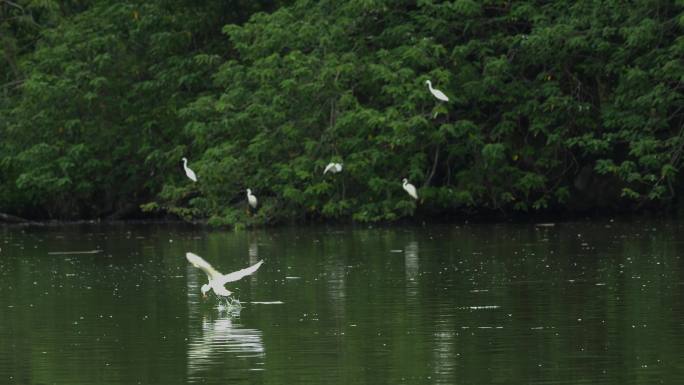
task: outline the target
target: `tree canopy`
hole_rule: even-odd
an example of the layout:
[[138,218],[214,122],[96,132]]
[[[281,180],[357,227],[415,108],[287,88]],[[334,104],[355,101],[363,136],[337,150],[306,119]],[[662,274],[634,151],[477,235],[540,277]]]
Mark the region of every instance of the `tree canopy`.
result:
[[[188,220],[204,218],[217,225],[254,224],[310,219],[352,219],[356,221],[390,221],[405,217],[581,211],[594,209],[635,210],[644,207],[670,208],[683,186],[680,171],[684,146],[684,17],[682,1],[582,1],[389,1],[379,0],[264,2],[167,0],[106,2],[0,1],[0,211],[40,218],[126,217],[141,208],[149,215],[174,215]],[[185,155],[200,179],[196,184],[185,177],[179,160]],[[419,189],[420,200],[414,202],[401,188],[405,176]],[[449,103],[439,102],[427,91],[426,79],[449,96]],[[248,187],[259,197],[257,212],[248,212],[245,191]],[[322,175],[330,160],[344,163],[342,173]]]

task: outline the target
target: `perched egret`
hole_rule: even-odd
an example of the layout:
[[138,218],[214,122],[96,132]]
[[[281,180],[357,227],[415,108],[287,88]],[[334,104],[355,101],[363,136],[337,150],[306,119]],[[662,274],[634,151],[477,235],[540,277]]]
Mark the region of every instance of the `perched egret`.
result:
[[331,162],[325,167],[324,171],[324,175],[328,172],[330,172],[334,174],[342,171],[342,163],[337,163]]
[[183,157],[182,159],[185,172],[188,178],[192,180],[193,182],[197,182],[197,177],[194,171],[187,166],[187,158]]
[[252,194],[251,189],[248,188],[246,191],[247,193],[247,197],[249,205],[254,209],[256,209],[258,202],[256,196]]
[[206,293],[213,289],[216,295],[229,297],[232,293],[223,286],[227,283],[237,281],[244,277],[252,274],[257,271],[264,261],[262,260],[251,266],[244,269],[227,274],[223,274],[212,267],[209,263],[199,256],[190,252],[186,252],[186,259],[194,266],[205,272],[208,278],[209,282],[201,286],[201,291],[204,297],[206,297]]
[[406,178],[404,178],[403,181],[403,189],[413,198],[417,200],[418,198],[417,191],[415,187],[415,186],[408,182]]
[[439,89],[435,89],[433,88],[430,80],[426,80],[426,82],[425,82],[428,86],[430,91],[434,97],[442,101],[448,102],[449,98],[441,91]]

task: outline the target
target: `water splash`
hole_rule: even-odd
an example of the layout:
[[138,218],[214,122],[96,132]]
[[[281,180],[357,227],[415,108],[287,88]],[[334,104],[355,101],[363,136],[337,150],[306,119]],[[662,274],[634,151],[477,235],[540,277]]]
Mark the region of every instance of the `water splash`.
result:
[[242,305],[239,300],[231,297],[219,297],[219,302],[216,307],[219,313],[223,313],[228,315],[232,317],[239,317],[242,309]]

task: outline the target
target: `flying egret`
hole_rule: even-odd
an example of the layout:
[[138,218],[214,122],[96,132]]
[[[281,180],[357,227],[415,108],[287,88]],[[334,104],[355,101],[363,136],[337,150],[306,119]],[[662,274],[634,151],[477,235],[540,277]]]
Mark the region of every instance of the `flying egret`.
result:
[[212,267],[209,263],[199,256],[190,252],[186,252],[186,259],[194,266],[204,271],[208,278],[209,282],[201,286],[201,291],[204,297],[206,297],[206,293],[213,289],[216,295],[228,297],[233,293],[223,286],[229,282],[237,281],[244,277],[252,274],[258,270],[263,263],[263,259],[250,267],[227,274],[223,274]]
[[331,162],[325,167],[324,171],[324,175],[328,172],[334,173],[338,173],[342,171],[342,163],[337,163]]
[[197,182],[197,177],[194,171],[187,166],[187,158],[183,157],[182,159],[185,172],[188,178],[192,180],[193,182]]
[[435,89],[433,88],[430,80],[426,80],[426,82],[425,82],[428,86],[430,91],[434,97],[442,101],[448,102],[449,98],[441,91],[439,89]]
[[249,205],[254,209],[256,209],[258,202],[256,196],[252,194],[251,189],[248,188],[246,191],[247,193],[247,197]]
[[408,182],[406,178],[404,178],[403,181],[403,189],[413,198],[417,200],[418,198],[417,191],[415,187],[415,186]]

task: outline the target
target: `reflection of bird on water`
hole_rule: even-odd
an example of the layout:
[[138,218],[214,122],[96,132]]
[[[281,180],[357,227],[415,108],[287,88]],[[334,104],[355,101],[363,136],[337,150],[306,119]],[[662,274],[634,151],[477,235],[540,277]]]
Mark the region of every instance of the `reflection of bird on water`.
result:
[[407,280],[411,281],[416,279],[419,274],[419,263],[418,252],[419,250],[417,241],[411,241],[406,245],[404,249],[405,257],[405,272]]
[[258,251],[258,243],[255,241],[251,241],[248,247],[248,252],[249,260],[250,264],[254,264],[257,263],[258,259],[259,252]]
[[187,260],[194,266],[204,271],[208,278],[209,282],[201,287],[202,294],[206,297],[206,293],[212,289],[216,295],[227,297],[233,294],[223,286],[227,283],[236,281],[257,271],[262,264],[263,260],[247,268],[227,274],[223,274],[215,269],[206,261],[199,256],[191,252],[187,252],[186,255]]
[[211,369],[212,365],[229,366],[241,365],[234,359],[226,360],[224,354],[240,359],[258,358],[262,359],[264,355],[264,348],[261,331],[254,329],[243,328],[235,324],[229,316],[224,318],[212,319],[203,318],[201,325],[201,334],[197,332],[199,328],[191,328],[188,346],[188,373],[190,377],[196,377],[196,373]]
[[411,241],[404,247],[406,286],[406,297],[413,305],[417,300],[419,287],[418,282],[420,266],[419,265],[419,247],[417,241]]

